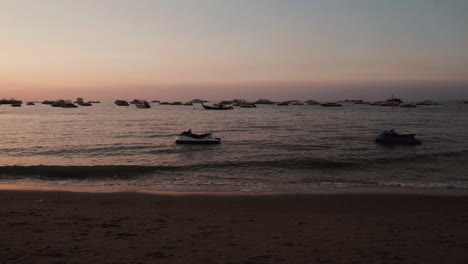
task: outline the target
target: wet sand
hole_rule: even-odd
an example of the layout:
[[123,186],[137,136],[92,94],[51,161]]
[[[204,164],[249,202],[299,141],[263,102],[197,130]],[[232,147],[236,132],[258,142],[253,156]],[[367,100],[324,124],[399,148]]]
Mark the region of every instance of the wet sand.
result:
[[406,191],[373,189],[362,191],[351,191],[319,192],[310,194],[268,195],[171,195],[132,193],[79,193],[50,191],[0,190],[0,263],[241,263],[245,264],[264,263],[468,263],[468,191]]

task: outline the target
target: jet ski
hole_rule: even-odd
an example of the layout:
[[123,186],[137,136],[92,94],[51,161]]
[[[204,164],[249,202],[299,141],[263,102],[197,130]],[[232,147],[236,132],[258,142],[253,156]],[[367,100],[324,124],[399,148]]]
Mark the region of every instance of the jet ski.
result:
[[400,134],[396,133],[393,129],[389,130],[385,130],[379,133],[376,138],[376,142],[380,143],[391,144],[402,144],[411,145],[422,144],[422,140],[418,139],[415,138],[415,134]]
[[176,143],[179,144],[217,144],[221,143],[221,139],[218,137],[214,137],[211,133],[205,134],[196,134],[192,133],[191,129],[187,130],[189,131],[185,131],[175,138]]

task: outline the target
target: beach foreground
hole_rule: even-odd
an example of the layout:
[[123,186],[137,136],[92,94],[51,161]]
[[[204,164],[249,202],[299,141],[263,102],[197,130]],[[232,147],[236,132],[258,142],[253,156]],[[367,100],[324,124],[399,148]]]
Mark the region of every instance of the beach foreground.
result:
[[464,191],[418,191],[414,193],[372,190],[365,192],[320,192],[312,194],[264,195],[160,195],[136,193],[80,193],[49,191],[32,191],[4,190],[0,193],[0,227],[2,235],[0,242],[0,263],[250,263],[468,263],[468,193]]

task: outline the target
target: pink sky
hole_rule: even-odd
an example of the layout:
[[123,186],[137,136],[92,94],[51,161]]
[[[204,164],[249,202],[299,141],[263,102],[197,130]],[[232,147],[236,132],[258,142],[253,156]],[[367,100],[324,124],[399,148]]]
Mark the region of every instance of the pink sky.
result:
[[83,97],[111,101],[117,98],[141,98],[171,100],[245,98],[271,98],[275,100],[292,98],[305,99],[314,98],[335,99],[354,94],[358,97],[387,97],[394,92],[403,96],[427,98],[432,97],[443,98],[465,97],[468,89],[468,53],[466,47],[468,40],[468,2],[461,0],[430,2],[413,2],[360,0],[354,1],[287,1],[161,0],[149,1],[105,0],[99,1],[43,0],[4,0],[0,5],[0,97],[14,97],[29,100]]

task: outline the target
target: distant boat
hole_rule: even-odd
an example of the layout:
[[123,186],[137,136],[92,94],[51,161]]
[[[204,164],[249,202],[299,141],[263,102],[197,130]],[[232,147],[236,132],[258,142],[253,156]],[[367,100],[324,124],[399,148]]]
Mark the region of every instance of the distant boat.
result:
[[135,99],[131,101],[130,104],[136,104],[144,102],[146,100],[143,100]]
[[191,106],[194,104],[191,102],[186,102],[182,104],[185,106]]
[[287,106],[291,103],[288,101],[283,102],[277,103],[278,106]]
[[33,102],[28,102],[27,105],[35,105],[35,103]]
[[326,107],[341,107],[342,105],[338,103],[324,103],[322,104],[321,105],[321,106]]
[[260,99],[256,101],[255,104],[273,104],[275,103],[268,99]]
[[11,107],[21,107],[22,105],[22,104],[18,102],[15,102],[11,104]]
[[21,100],[9,99],[1,99],[0,102],[0,104],[11,104],[9,105],[13,104],[18,103],[22,104],[22,101]]
[[303,105],[305,104],[299,101],[295,101],[291,103],[293,104],[291,105]]
[[123,100],[116,100],[114,103],[118,106],[128,106],[130,105],[127,101]]
[[392,107],[399,106],[399,103],[391,102],[386,102],[379,105],[381,106],[385,106]]
[[137,106],[135,107],[143,109],[151,108],[151,105],[146,101],[142,102],[139,103],[135,105]]
[[74,102],[80,105],[84,103],[84,99],[82,97],[78,97],[76,101]]
[[246,108],[256,108],[256,105],[253,103],[243,103],[245,104],[240,104],[239,107]]
[[55,101],[47,100],[46,100],[42,102],[42,104],[51,105],[55,103]]
[[78,107],[78,106],[74,104],[70,101],[63,100],[59,100],[55,102],[50,106],[54,107],[69,108],[74,108]]
[[314,100],[309,100],[305,102],[309,105],[319,105],[321,104]]
[[74,108],[78,107],[78,106],[70,102],[66,102],[62,107],[63,108]]
[[210,110],[231,110],[234,108],[231,106],[226,106],[222,104],[214,104],[211,106],[204,105],[202,102],[201,105],[205,108],[203,109]]
[[395,99],[392,94],[392,97],[392,98],[387,100],[379,105],[382,106],[398,106],[404,102],[400,99],[396,98]]
[[371,103],[366,101],[360,100],[358,100],[353,103],[355,104],[359,104],[357,105],[364,104],[369,104]]

